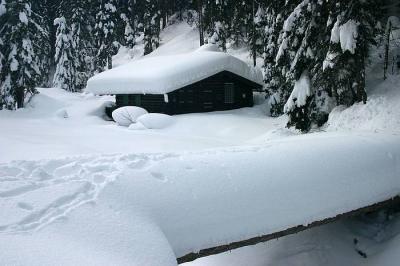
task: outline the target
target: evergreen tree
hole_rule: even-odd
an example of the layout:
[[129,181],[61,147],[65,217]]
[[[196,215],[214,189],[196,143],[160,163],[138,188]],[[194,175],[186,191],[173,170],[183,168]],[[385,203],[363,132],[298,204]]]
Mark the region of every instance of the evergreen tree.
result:
[[160,23],[161,13],[159,9],[158,0],[146,0],[145,5],[145,9],[143,18],[144,34],[144,55],[146,55],[158,48],[160,41]]
[[232,10],[231,18],[232,17],[231,27],[230,38],[235,46],[237,47],[251,43],[249,40],[250,36],[254,29],[253,27],[255,20],[262,23],[263,22],[262,18],[258,17],[255,19],[256,14],[257,10],[257,6],[254,0],[242,0],[238,1],[231,1],[232,6],[231,10]]
[[118,48],[115,43],[116,37],[115,31],[114,31],[117,19],[116,8],[116,0],[99,0],[99,5],[97,11],[95,28],[94,26],[95,33],[97,53],[96,58],[96,72],[102,72],[106,66],[110,69],[112,68],[112,56],[116,54]]
[[[287,80],[294,80],[297,84],[300,80],[308,79],[314,85],[317,78],[321,70],[324,57],[324,53],[320,52],[323,47],[322,45],[325,35],[323,29],[326,24],[326,16],[322,15],[326,7],[325,2],[317,0],[305,0],[299,4],[285,22],[284,27],[287,34],[284,35],[283,41],[286,45],[289,51],[290,65],[286,74]],[[314,86],[309,85],[306,93],[295,87],[292,92],[285,107],[295,104],[296,108],[286,108],[285,112],[289,114],[289,121],[288,126],[293,126],[303,131],[308,131],[311,126],[311,116],[314,97]],[[301,101],[299,99],[299,95],[306,98]]]
[[280,84],[283,83],[282,79],[282,75],[278,72],[278,68],[275,61],[277,52],[279,47],[279,42],[278,42],[280,33],[284,20],[282,16],[280,15],[282,6],[284,6],[284,0],[274,1],[268,2],[264,9],[265,9],[264,20],[265,27],[264,28],[264,49],[263,58],[264,62],[263,66],[265,86],[267,95],[269,97],[270,109],[270,113],[273,117],[281,115],[283,111],[283,97]]
[[136,5],[136,1],[132,0],[129,0],[124,7],[124,11],[120,16],[122,20],[124,25],[123,30],[123,38],[124,36],[123,45],[124,45],[130,49],[133,49],[136,44],[137,26],[137,20],[135,20]]
[[37,22],[33,20],[31,5],[29,0],[14,1],[6,2],[7,18],[6,23],[2,24],[1,34],[3,42],[3,55],[5,58],[1,76],[1,80],[2,108],[10,109],[23,108],[25,100],[29,99],[36,91],[35,87],[39,84],[41,78],[39,57],[35,53],[34,44]]
[[74,49],[72,52],[76,76],[73,91],[81,91],[86,85],[87,80],[92,76],[95,70],[94,67],[93,60],[95,56],[94,51],[94,41],[92,37],[92,30],[91,23],[94,19],[88,11],[90,7],[87,1],[77,0],[72,3],[68,1],[70,6],[71,11],[69,17],[72,42]]
[[248,44],[249,48],[253,61],[253,65],[256,66],[256,57],[262,55],[264,51],[264,45],[263,43],[265,31],[264,29],[266,25],[265,11],[263,6],[255,7],[255,1],[252,1],[252,8],[250,24],[250,28],[248,36]]
[[57,25],[56,52],[55,56],[56,68],[53,80],[53,86],[67,90],[72,92],[76,91],[76,71],[75,60],[74,56],[75,46],[73,41],[72,34],[70,28],[67,24],[65,17],[61,17],[54,20],[55,25]]
[[331,18],[333,22],[333,26],[331,32],[329,49],[325,58],[322,78],[329,81],[327,90],[332,92],[332,95],[336,98],[337,104],[343,104],[349,106],[356,102],[366,102],[367,98],[365,87],[365,70],[366,58],[368,54],[369,46],[374,43],[375,29],[379,9],[377,1],[369,0],[362,1],[360,0],[347,1],[337,1],[331,8]]
[[209,6],[208,9],[210,13],[208,14],[213,18],[210,20],[211,24],[208,30],[208,35],[209,37],[208,42],[211,43],[216,44],[222,49],[220,50],[226,51],[227,47],[227,43],[230,35],[231,30],[230,15],[232,10],[231,9],[232,5],[226,0],[220,0],[212,1],[214,0],[209,0],[208,3]]
[[3,77],[5,69],[4,70],[5,60],[5,39],[3,40],[4,34],[6,27],[6,20],[7,22],[6,13],[7,13],[5,0],[1,0],[0,5],[0,110],[3,109],[3,106],[6,101],[5,98],[6,96],[2,89]]
[[35,23],[33,27],[33,38],[32,40],[34,53],[38,57],[39,63],[40,74],[37,86],[49,86],[49,76],[50,68],[52,60],[49,55],[51,52],[50,28],[49,29],[48,18],[49,10],[50,8],[48,0],[42,1],[32,1],[32,18]]
[[275,64],[273,68],[275,76],[273,80],[279,83],[273,85],[278,89],[273,94],[270,100],[272,112],[271,113],[275,116],[283,114],[283,108],[292,90],[296,78],[290,70],[292,61],[293,61],[299,45],[299,41],[302,39],[304,32],[303,25],[297,25],[296,19],[300,22],[303,18],[301,12],[307,5],[308,0],[286,0],[280,8],[276,10],[276,21],[279,32],[274,49],[276,53],[272,60]]

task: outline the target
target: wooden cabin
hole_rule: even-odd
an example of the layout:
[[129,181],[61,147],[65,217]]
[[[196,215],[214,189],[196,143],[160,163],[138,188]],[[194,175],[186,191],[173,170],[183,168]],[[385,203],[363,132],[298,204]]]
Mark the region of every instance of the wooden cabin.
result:
[[138,60],[123,66],[101,73],[89,80],[87,90],[96,94],[110,94],[115,95],[115,106],[106,109],[109,116],[114,109],[124,106],[139,106],[151,113],[177,114],[228,110],[253,106],[253,91],[261,91],[263,84],[261,72],[238,59],[225,53],[215,51],[215,47],[209,46],[205,49],[203,48],[195,52],[181,55],[152,57]]

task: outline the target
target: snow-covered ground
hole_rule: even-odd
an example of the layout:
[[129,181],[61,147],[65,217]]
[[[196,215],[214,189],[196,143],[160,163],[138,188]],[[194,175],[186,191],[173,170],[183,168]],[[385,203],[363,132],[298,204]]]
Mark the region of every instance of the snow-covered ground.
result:
[[[266,104],[230,111],[175,116],[173,124],[164,129],[130,130],[103,119],[103,107],[113,98],[108,96],[98,97],[87,93],[73,94],[57,89],[41,89],[26,108],[15,112],[5,111],[0,112],[0,249],[0,265],[175,265],[175,257],[202,248],[244,239],[340,213],[400,194],[400,103],[399,76],[392,76],[384,83],[376,77],[369,82],[369,99],[366,105],[360,104],[347,109],[337,107],[322,130],[304,136],[285,128],[287,117],[268,118]],[[350,219],[265,243],[198,260],[188,265],[391,265],[400,258],[400,218],[395,216],[390,222],[383,222],[378,218],[368,220]],[[185,23],[169,26],[162,34],[162,46],[150,56],[189,52],[198,48],[197,32]],[[115,66],[130,61],[129,51],[122,49],[114,59]],[[229,50],[234,56],[251,61],[244,49]],[[359,255],[357,249],[368,254],[367,259]],[[135,60],[141,55],[139,50],[133,52]],[[354,237],[360,242],[355,246]]]

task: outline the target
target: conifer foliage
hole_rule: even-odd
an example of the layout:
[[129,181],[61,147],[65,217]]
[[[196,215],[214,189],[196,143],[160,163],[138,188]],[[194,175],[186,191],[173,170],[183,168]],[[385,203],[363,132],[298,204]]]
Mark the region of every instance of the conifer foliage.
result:
[[31,1],[27,0],[6,2],[5,6],[6,12],[1,16],[2,24],[1,32],[2,40],[2,55],[3,59],[1,77],[1,101],[0,108],[13,109],[20,108],[24,106],[25,101],[29,99],[36,91],[35,86],[40,83],[42,76],[40,70],[41,63],[34,47],[35,35],[37,28],[37,23],[33,18]]
[[133,58],[137,53],[136,47],[142,48],[145,56],[160,46],[160,31],[173,21],[186,21],[199,28],[200,43],[217,43],[223,52],[233,48],[246,46],[254,64],[260,63],[264,73],[265,90],[269,100],[271,117],[287,113],[289,117],[288,125],[305,132],[315,125],[320,126],[325,123],[332,108],[337,105],[351,105],[355,103],[368,101],[365,86],[365,67],[370,46],[374,44],[378,33],[377,21],[383,17],[380,13],[383,3],[375,0],[220,0],[76,0],[72,1],[62,0],[0,0],[0,108],[15,109],[23,106],[32,94],[36,93],[35,87],[48,85],[49,72],[54,72],[53,85],[72,92],[83,90],[90,76],[113,66],[112,58],[122,46],[128,47]]
[[76,86],[75,77],[76,79],[75,52],[75,45],[73,41],[71,29],[67,24],[65,17],[61,17],[56,19],[55,19],[54,23],[57,27],[56,48],[55,58],[56,66],[56,70],[54,76],[53,82],[53,86],[67,90],[72,92],[76,91]]
[[96,72],[102,72],[106,66],[108,69],[112,69],[112,55],[116,54],[118,47],[116,43],[116,39],[115,28],[117,24],[118,15],[116,14],[117,9],[115,0],[103,0],[99,3],[96,17],[95,32],[97,53],[96,58]]

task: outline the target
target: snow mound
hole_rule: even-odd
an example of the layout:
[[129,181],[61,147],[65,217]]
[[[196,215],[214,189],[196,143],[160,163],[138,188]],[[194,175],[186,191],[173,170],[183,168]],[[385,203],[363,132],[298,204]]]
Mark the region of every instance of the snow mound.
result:
[[140,122],[135,122],[137,123],[133,123],[127,128],[130,130],[143,130],[148,129]]
[[117,109],[112,112],[112,116],[114,120],[118,125],[123,126],[128,126],[136,122],[139,117],[145,114],[148,114],[146,110],[140,107],[134,106],[124,106],[126,107],[121,107]]
[[344,106],[339,106],[333,109],[329,116],[329,119],[327,123],[327,130],[331,131],[354,130],[362,131],[383,132],[400,133],[400,90],[397,88],[400,80],[399,76],[389,76],[389,78],[376,87],[369,97],[366,104],[358,103],[348,108]]
[[205,51],[212,52],[221,52],[221,51],[217,45],[215,44],[205,44],[203,45],[196,50],[196,52],[201,52]]
[[[145,127],[149,129],[160,129],[165,128],[172,124],[173,120],[172,116],[166,115],[167,114],[155,113],[148,113],[150,114],[145,114],[139,117],[137,120],[139,122]],[[140,128],[140,124],[138,127]]]

